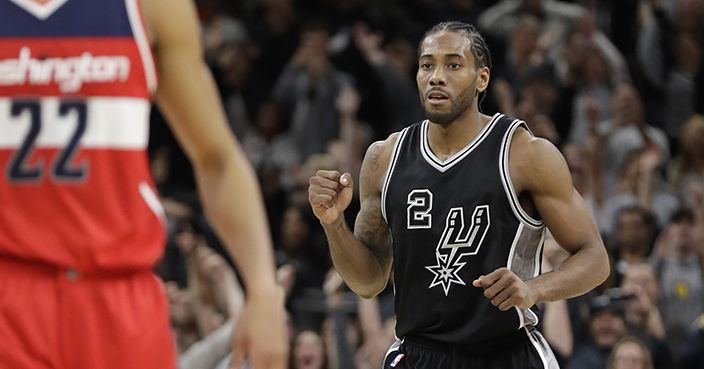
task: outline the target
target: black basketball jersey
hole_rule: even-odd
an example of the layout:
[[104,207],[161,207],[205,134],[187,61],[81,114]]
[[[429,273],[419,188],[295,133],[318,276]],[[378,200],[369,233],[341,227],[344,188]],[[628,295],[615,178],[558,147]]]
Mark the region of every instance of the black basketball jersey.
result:
[[509,175],[508,160],[510,141],[516,129],[525,122],[496,113],[471,143],[443,163],[429,149],[427,134],[430,122],[426,121],[412,125],[401,132],[394,147],[382,191],[382,212],[392,232],[394,265],[396,333],[399,338],[413,336],[455,344],[472,344],[505,335],[526,326],[536,325],[538,318],[534,311],[513,308],[503,313],[483,295],[483,289],[472,286],[472,281],[501,267],[507,267],[525,281],[539,275],[545,231],[543,220],[530,218],[520,206]]

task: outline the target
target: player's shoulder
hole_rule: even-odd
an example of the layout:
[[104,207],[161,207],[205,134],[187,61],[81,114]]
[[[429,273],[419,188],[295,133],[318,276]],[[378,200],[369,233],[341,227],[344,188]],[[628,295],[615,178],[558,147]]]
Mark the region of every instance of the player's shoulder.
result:
[[543,188],[545,184],[557,180],[569,180],[569,170],[563,156],[557,147],[552,143],[544,138],[536,137],[524,127],[518,127],[512,138],[509,156],[509,163],[512,179],[521,183],[513,183],[518,187],[526,189],[537,188]]
[[395,132],[385,139],[374,142],[368,148],[364,158],[360,172],[360,179],[367,177],[370,184],[375,184],[368,188],[374,188],[380,191],[382,182],[389,165],[390,159],[394,148],[400,136],[400,132]]
[[510,158],[515,159],[526,164],[546,165],[549,164],[546,160],[551,160],[562,159],[562,155],[557,147],[552,143],[546,139],[534,136],[528,129],[523,126],[519,126],[514,133],[511,141],[510,154]]
[[386,155],[390,156],[393,149],[400,136],[401,132],[395,132],[391,134],[385,139],[377,141],[371,144],[367,150],[367,154],[374,152],[378,155]]

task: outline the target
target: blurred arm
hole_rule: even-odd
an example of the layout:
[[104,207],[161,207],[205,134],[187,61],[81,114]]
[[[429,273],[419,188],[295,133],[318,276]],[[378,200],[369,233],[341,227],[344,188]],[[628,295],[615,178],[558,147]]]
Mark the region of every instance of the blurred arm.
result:
[[202,57],[199,26],[194,5],[188,0],[153,0],[142,2],[143,11],[151,33],[154,51],[161,80],[155,96],[157,103],[167,118],[174,133],[194,166],[199,192],[205,208],[218,234],[235,260],[243,276],[248,293],[276,293],[272,249],[260,192],[254,173],[228,127],[223,109],[212,77]]

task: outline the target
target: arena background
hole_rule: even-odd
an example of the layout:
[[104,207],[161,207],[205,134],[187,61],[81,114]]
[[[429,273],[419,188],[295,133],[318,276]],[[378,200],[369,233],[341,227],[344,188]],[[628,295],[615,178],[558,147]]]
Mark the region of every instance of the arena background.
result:
[[[394,337],[393,292],[390,286],[373,300],[362,300],[348,290],[332,267],[325,236],[307,201],[308,179],[319,169],[334,169],[357,176],[367,145],[424,118],[415,81],[418,44],[426,30],[441,21],[458,20],[475,25],[487,39],[493,58],[490,86],[480,110],[489,116],[498,111],[525,120],[534,133],[554,143],[566,157],[576,188],[586,200],[611,256],[613,273],[606,283],[586,296],[542,305],[541,329],[564,368],[625,368],[628,361],[644,363],[642,368],[704,368],[704,112],[704,0],[592,0],[574,1],[518,0],[202,0],[197,2],[202,25],[204,54],[215,77],[231,127],[259,176],[275,246],[279,281],[286,291],[292,351],[291,369],[376,369]],[[200,206],[190,166],[156,108],[151,119],[150,157],[154,176],[167,213],[169,236],[165,256],[156,271],[166,280],[182,369],[226,367],[231,320],[241,308],[244,293]],[[545,249],[543,270],[549,270],[567,256],[551,239]],[[344,216],[351,225],[359,206],[356,198]]]

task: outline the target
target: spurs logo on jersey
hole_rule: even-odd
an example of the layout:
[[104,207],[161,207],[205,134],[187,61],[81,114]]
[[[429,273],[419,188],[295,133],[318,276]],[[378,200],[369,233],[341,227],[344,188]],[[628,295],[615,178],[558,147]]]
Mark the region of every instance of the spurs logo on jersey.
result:
[[433,273],[434,277],[429,287],[442,286],[446,296],[448,295],[452,282],[461,285],[467,285],[457,273],[467,264],[461,260],[463,256],[475,255],[478,251],[490,225],[488,205],[480,205],[475,208],[471,218],[471,223],[469,229],[465,230],[464,208],[460,207],[451,208],[448,213],[445,227],[436,249],[436,265],[426,266],[426,269]]

